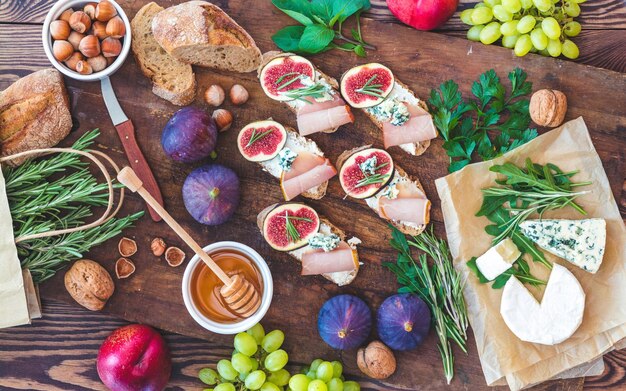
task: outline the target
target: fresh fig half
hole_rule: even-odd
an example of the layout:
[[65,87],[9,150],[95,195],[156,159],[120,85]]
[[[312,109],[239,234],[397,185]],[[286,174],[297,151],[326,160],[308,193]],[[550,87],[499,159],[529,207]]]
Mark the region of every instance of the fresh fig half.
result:
[[285,56],[277,57],[268,62],[261,71],[259,78],[263,89],[267,96],[274,100],[283,101],[294,100],[284,95],[285,92],[295,89],[305,87],[301,79],[303,75],[313,80],[315,75],[315,69],[310,61],[300,56],[291,55]]
[[320,220],[316,211],[312,208],[303,204],[297,203],[287,203],[279,205],[268,213],[264,219],[262,231],[264,237],[270,246],[279,251],[289,251],[306,246],[309,238],[318,232],[320,227]]
[[[394,165],[393,160],[389,154],[385,150],[374,148],[368,148],[356,152],[349,156],[341,167],[339,175],[341,186],[348,195],[354,198],[361,199],[372,197],[388,184],[394,174]],[[373,157],[375,161],[371,171],[365,170],[361,166]]]
[[283,148],[287,140],[287,133],[283,125],[275,121],[268,120],[254,122],[247,125],[240,131],[237,140],[238,147],[241,154],[249,161],[260,162],[269,160],[275,157]]
[[371,63],[359,66],[350,69],[342,76],[340,86],[342,95],[348,104],[356,108],[363,108],[372,107],[378,105],[389,95],[393,88],[395,83],[395,79],[393,74],[390,69],[379,63]]

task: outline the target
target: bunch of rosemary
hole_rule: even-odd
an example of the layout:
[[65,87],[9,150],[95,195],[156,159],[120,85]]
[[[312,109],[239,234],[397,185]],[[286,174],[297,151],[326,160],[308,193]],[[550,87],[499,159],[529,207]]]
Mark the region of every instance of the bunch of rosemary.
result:
[[[439,339],[438,346],[442,358],[445,377],[449,384],[454,375],[454,359],[450,340],[457,344],[463,352],[467,353],[467,332],[468,322],[466,306],[462,291],[462,285],[460,277],[453,266],[450,253],[446,241],[436,237],[432,230],[423,232],[421,235],[412,237],[410,241],[398,230],[392,226],[392,238],[390,242],[391,246],[399,252],[397,263],[385,262],[383,265],[393,272],[402,286],[398,292],[417,294],[429,307],[432,315],[432,319]],[[422,251],[416,262],[412,256],[410,247],[414,247]],[[427,257],[433,258],[432,266],[428,265]]]
[[[6,183],[6,191],[12,218],[15,237],[80,226],[93,214],[92,208],[107,205],[108,197],[106,184],[99,184],[88,168],[89,164],[80,160],[80,156],[75,154],[62,153],[45,158],[27,161],[16,168],[6,167],[3,172]],[[43,282],[73,259],[79,258],[90,249],[121,233],[125,229],[144,214],[140,212],[121,218],[114,218],[97,227],[64,235],[22,241],[17,244],[18,253],[22,267],[30,270],[35,283]],[[71,148],[79,150],[88,150],[100,133],[97,129],[83,135]]]

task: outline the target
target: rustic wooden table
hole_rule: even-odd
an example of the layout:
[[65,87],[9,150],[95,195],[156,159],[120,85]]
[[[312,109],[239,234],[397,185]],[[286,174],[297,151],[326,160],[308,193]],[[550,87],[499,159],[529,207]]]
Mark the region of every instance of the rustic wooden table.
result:
[[[44,297],[44,319],[35,321],[33,325],[0,331],[0,389],[72,390],[103,389],[95,370],[95,359],[100,342],[114,329],[126,323],[104,314],[90,312],[81,308]],[[17,79],[48,64],[41,47],[40,34],[42,19],[55,0],[1,0],[0,5],[0,90]],[[626,72],[626,0],[599,0],[583,4],[583,31],[576,41],[582,50],[579,62],[620,72]],[[210,342],[165,332],[173,354],[174,369],[170,385],[176,389],[200,389],[200,384],[196,378],[197,370],[229,354],[232,346],[222,343]],[[626,350],[611,353],[605,357],[606,368],[603,375],[591,378],[549,382],[535,388],[540,390],[621,389],[626,389]],[[465,358],[466,370],[458,372],[459,382],[454,384],[459,388],[467,387],[474,389],[485,384],[476,362],[470,365]],[[420,370],[419,376],[430,376],[434,379],[441,379],[440,366],[434,345],[427,359],[434,361]],[[380,21],[395,22],[386,8],[384,0],[372,0],[373,7],[368,16]],[[73,84],[70,88],[75,98],[79,96],[89,102],[97,102],[99,92],[96,86],[88,86],[81,92]],[[465,27],[455,17],[439,31],[445,35],[464,36]],[[612,177],[624,179],[623,164],[618,162],[608,168]],[[614,194],[626,193],[626,185],[620,190],[622,182],[613,184]],[[124,1],[135,11],[144,1]],[[603,157],[614,156],[623,161],[623,151],[616,150]],[[446,389],[439,380],[436,386],[420,386],[420,389]],[[386,389],[372,383],[364,382],[365,389]],[[142,314],[120,313],[126,318],[135,319]],[[180,1],[164,0],[159,2],[163,7]],[[84,126],[90,126],[90,118],[79,117]],[[467,8],[471,2],[463,0],[459,10]],[[622,196],[620,204],[624,216],[626,205]],[[137,107],[131,114],[135,117],[141,115]],[[624,131],[623,125],[616,125],[617,131]],[[604,146],[610,151],[608,138]],[[357,374],[356,368],[350,368],[352,373]],[[141,204],[131,200],[135,207]],[[147,151],[148,156],[155,151]]]

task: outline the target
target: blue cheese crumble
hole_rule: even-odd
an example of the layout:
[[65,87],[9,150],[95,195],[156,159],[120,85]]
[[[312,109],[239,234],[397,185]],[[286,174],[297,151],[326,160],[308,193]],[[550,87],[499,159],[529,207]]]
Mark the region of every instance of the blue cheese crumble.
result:
[[389,122],[395,126],[400,126],[407,122],[410,118],[410,114],[406,105],[396,98],[389,98],[375,106],[366,109],[367,112],[373,115],[382,122]]
[[282,170],[286,172],[290,171],[292,165],[298,154],[293,151],[289,148],[285,147],[278,154],[278,163]]
[[399,189],[397,188],[398,178],[394,178],[381,192],[381,197],[385,197],[389,199],[395,199],[398,197],[399,193]]
[[339,246],[340,240],[339,236],[335,234],[326,235],[322,233],[317,233],[308,240],[308,244],[311,248],[316,249],[321,249],[325,252],[329,252],[333,250]]
[[372,156],[363,162],[358,165],[360,169],[364,175],[375,175],[376,173],[377,160],[376,156]]

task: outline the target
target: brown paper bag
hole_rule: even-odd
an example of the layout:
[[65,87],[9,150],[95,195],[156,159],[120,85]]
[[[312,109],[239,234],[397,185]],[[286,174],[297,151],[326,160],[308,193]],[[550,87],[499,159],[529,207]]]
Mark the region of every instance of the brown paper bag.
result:
[[[608,180],[583,120],[579,117],[494,160],[470,165],[459,171],[437,180],[436,185],[441,200],[447,234],[455,265],[466,281],[464,292],[466,298],[470,323],[473,329],[484,374],[488,384],[493,384],[504,376],[513,390],[551,378],[566,370],[597,358],[626,336],[626,269],[623,264],[626,251],[626,229],[611,191]],[[592,185],[579,189],[591,191],[577,200],[589,214],[584,217],[570,207],[544,214],[544,218],[562,218],[581,219],[587,217],[600,217],[607,221],[607,245],[602,265],[597,274],[593,275],[547,253],[548,260],[565,266],[577,277],[587,295],[583,323],[571,338],[556,346],[547,346],[520,341],[507,327],[499,313],[501,290],[494,290],[487,284],[480,284],[464,263],[472,257],[482,255],[491,245],[492,238],[483,229],[490,222],[484,217],[475,216],[482,202],[481,189],[494,185],[496,174],[488,170],[490,166],[508,161],[522,165],[527,157],[539,164],[554,163],[565,171],[580,170],[574,181],[593,181]],[[532,274],[545,279],[550,273],[545,267],[535,265],[530,261]],[[531,288],[539,299],[542,289]]]

